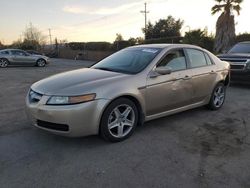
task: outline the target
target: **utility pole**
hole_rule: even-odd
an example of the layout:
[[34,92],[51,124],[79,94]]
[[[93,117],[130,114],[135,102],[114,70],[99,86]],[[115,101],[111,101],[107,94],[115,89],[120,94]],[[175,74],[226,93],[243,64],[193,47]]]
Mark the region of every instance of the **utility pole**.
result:
[[48,31],[49,30],[50,43],[51,47],[52,46],[52,42],[51,29],[49,27]]
[[139,11],[144,14],[145,18],[145,39],[146,39],[147,25],[147,13],[148,15],[149,11],[147,11],[147,4],[145,1],[144,5],[145,7],[144,11]]

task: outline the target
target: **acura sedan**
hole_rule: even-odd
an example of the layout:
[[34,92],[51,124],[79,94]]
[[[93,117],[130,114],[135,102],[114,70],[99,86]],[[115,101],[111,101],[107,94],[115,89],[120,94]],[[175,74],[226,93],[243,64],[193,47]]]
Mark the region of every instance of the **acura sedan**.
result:
[[25,51],[17,49],[7,49],[3,50],[0,50],[0,68],[4,68],[10,65],[33,65],[40,67],[44,67],[48,62],[49,58],[43,55],[31,54]]
[[26,99],[27,113],[33,124],[39,128],[56,134],[73,137],[92,135],[98,134],[108,141],[115,142],[121,141],[131,136],[137,125],[141,125],[145,121],[151,120],[179,112],[206,105],[210,110],[217,110],[222,107],[225,100],[226,91],[230,78],[230,64],[222,61],[206,50],[192,45],[166,44],[154,45],[144,45],[126,48],[108,57],[91,67],[58,74],[42,80],[33,84],[30,89]]

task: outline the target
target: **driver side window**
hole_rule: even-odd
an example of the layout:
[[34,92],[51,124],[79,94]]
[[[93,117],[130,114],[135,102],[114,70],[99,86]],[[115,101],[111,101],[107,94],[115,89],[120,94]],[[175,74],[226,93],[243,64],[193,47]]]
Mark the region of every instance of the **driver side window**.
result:
[[169,52],[161,61],[157,66],[158,67],[169,67],[173,70],[171,71],[177,71],[186,69],[187,67],[184,51],[180,49],[178,50],[174,50]]
[[25,56],[25,53],[23,51],[17,50],[13,50],[12,53],[14,55],[21,56]]

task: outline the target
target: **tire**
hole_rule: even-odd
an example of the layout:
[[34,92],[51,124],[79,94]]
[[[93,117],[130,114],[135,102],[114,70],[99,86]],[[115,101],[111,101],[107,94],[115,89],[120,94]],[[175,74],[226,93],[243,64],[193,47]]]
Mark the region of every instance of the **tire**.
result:
[[104,139],[111,142],[118,142],[122,141],[126,139],[132,135],[137,125],[138,121],[138,110],[135,104],[130,100],[126,98],[119,98],[111,103],[105,110],[101,119],[100,128],[100,136]]
[[7,59],[3,58],[1,58],[0,61],[0,68],[5,68],[9,65],[9,61]]
[[46,61],[43,59],[38,59],[36,63],[36,66],[40,67],[44,67],[46,65]]
[[209,103],[207,107],[211,110],[216,110],[220,109],[223,105],[225,100],[226,94],[226,85],[225,87],[224,83],[218,83],[215,87],[211,96]]

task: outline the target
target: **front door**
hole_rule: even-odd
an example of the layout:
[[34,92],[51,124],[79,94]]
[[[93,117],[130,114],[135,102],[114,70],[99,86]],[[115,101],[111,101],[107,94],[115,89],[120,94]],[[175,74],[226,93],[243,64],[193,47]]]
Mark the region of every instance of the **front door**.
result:
[[153,115],[175,109],[185,106],[189,105],[193,102],[191,101],[193,94],[193,89],[191,81],[192,79],[191,74],[193,70],[187,70],[187,63],[185,55],[183,49],[176,49],[166,53],[165,57],[156,65],[156,67],[167,66],[172,69],[172,73],[167,75],[160,75],[156,77],[152,77],[148,76],[147,80],[146,97],[146,115],[148,116]]
[[28,65],[33,63],[33,61],[32,56],[27,55],[24,51],[20,50],[13,50],[11,51],[12,55],[13,63],[16,65]]

